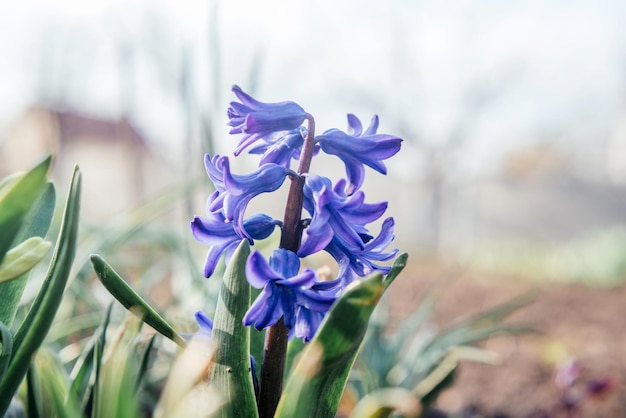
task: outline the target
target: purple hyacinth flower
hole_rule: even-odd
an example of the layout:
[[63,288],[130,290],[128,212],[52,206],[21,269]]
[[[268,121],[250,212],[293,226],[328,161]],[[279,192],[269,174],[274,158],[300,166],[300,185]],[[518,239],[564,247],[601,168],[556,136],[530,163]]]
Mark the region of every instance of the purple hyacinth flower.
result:
[[295,326],[290,332],[290,337],[301,338],[304,343],[310,342],[315,335],[326,313],[327,312],[314,311],[302,306],[297,306]]
[[382,161],[396,154],[400,148],[402,139],[393,135],[377,134],[379,119],[375,114],[368,128],[363,132],[362,125],[359,119],[354,114],[348,114],[348,133],[332,128],[316,138],[323,152],[337,156],[344,162],[349,182],[347,193],[351,194],[362,186],[364,175],[364,164],[385,175],[386,167]]
[[209,339],[212,334],[213,326],[213,322],[208,315],[207,315],[202,311],[197,311],[194,316],[199,327],[200,328],[199,333],[208,335]]
[[[303,126],[298,129],[286,132],[277,132],[268,135],[251,147],[248,152],[251,154],[261,154],[259,166],[268,163],[274,163],[289,168],[292,160],[298,160],[302,151],[304,140],[307,134],[307,129]],[[316,144],[314,150],[314,156],[319,152],[319,145]]]
[[399,249],[395,249],[388,251],[384,251],[394,239],[394,222],[393,218],[386,218],[382,225],[380,235],[373,237],[366,233],[362,233],[363,244],[362,248],[351,246],[337,237],[333,238],[324,250],[330,254],[337,262],[339,266],[339,271],[338,278],[342,280],[344,286],[353,281],[358,277],[363,277],[375,271],[379,271],[386,275],[390,270],[390,266],[381,265],[376,262],[391,260],[397,253]]
[[208,212],[215,213],[223,211],[226,222],[233,222],[235,230],[241,237],[252,238],[243,226],[243,219],[246,208],[250,200],[261,193],[272,192],[278,189],[283,183],[287,175],[293,172],[279,165],[271,163],[265,164],[252,173],[244,175],[236,175],[231,173],[228,157],[216,155],[212,158],[208,154],[204,157],[206,170],[216,189],[214,196],[207,208]]
[[[296,320],[294,328],[290,330],[290,338],[294,337],[301,338],[304,343],[311,341],[317,331],[328,311],[315,310],[303,305],[299,305],[296,311]],[[340,278],[334,280],[318,282],[312,286],[311,290],[327,297],[338,298],[344,289],[343,280]]]
[[230,134],[244,134],[243,138],[240,142],[234,154],[237,155],[248,146],[274,132],[283,131],[290,131],[298,128],[304,121],[306,117],[306,113],[303,108],[294,102],[288,101],[276,103],[266,103],[258,101],[246,93],[239,87],[235,85],[232,89],[240,102],[232,101],[228,109],[227,114],[229,120],[228,125],[231,126]]
[[306,179],[304,190],[304,207],[312,216],[309,226],[304,232],[301,246],[297,253],[301,258],[320,251],[326,247],[334,237],[348,247],[363,250],[364,244],[362,234],[366,231],[365,225],[381,217],[387,209],[387,202],[381,202],[373,204],[364,203],[364,193],[359,191],[349,196],[345,194],[345,180],[340,180],[333,189],[330,179],[310,173]]
[[[245,326],[253,325],[258,331],[277,323],[280,318],[284,316],[284,324],[290,330],[298,323],[300,328],[304,327],[302,322],[308,319],[304,316],[297,317],[298,309],[304,308],[316,312],[326,313],[336,298],[331,292],[324,292],[316,288],[316,272],[308,268],[299,274],[300,260],[296,254],[288,250],[278,249],[273,252],[268,263],[258,251],[253,251],[246,264],[246,276],[251,285],[263,290],[242,319]],[[318,318],[314,318],[314,322],[310,324],[310,328],[316,328]]]
[[[228,263],[242,238],[247,238],[253,245],[253,239],[264,239],[268,237],[281,222],[272,218],[267,215],[258,213],[251,216],[243,222],[243,229],[248,233],[247,237],[237,233],[233,223],[226,222],[224,215],[220,212],[214,213],[209,212],[207,217],[195,216],[191,224],[192,233],[196,240],[205,245],[210,247],[208,251],[204,269],[204,275],[207,279],[212,275],[222,254],[225,254],[226,263]],[[212,202],[214,194],[208,201],[208,206]]]

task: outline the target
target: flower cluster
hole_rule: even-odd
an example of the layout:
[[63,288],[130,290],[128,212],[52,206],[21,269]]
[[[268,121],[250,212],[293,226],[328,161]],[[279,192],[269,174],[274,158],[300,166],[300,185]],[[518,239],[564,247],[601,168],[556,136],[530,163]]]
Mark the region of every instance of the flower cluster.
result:
[[[395,136],[377,133],[379,122],[375,115],[365,131],[358,117],[348,114],[348,130],[330,129],[315,137],[314,118],[295,102],[265,103],[253,98],[235,85],[233,91],[238,100],[231,102],[227,112],[231,134],[242,135],[234,153],[236,157],[244,151],[261,156],[258,168],[252,173],[241,175],[231,173],[229,157],[217,155],[205,157],[206,172],[216,188],[207,201],[206,216],[196,216],[190,224],[195,239],[209,247],[204,273],[208,279],[214,272],[219,259],[223,253],[227,263],[241,240],[246,239],[252,244],[270,236],[277,226],[282,229],[282,234],[296,234],[295,240],[281,240],[281,248],[275,250],[268,260],[255,249],[247,260],[246,273],[248,282],[262,291],[244,317],[244,323],[260,330],[275,324],[282,318],[291,335],[309,341],[328,310],[347,284],[374,271],[388,272],[389,267],[379,263],[392,259],[398,250],[385,250],[394,238],[394,222],[392,218],[384,219],[379,235],[372,235],[367,226],[382,217],[387,208],[387,202],[365,203],[365,195],[362,190],[366,166],[386,175],[385,160],[399,152],[402,140]],[[262,193],[272,192],[280,188],[288,177],[302,185],[290,193],[287,209],[298,221],[296,227],[289,229],[292,222],[276,220],[265,214],[254,214],[246,218],[246,209],[250,200]],[[311,158],[320,152],[336,156],[345,164],[346,178],[333,183],[329,178],[308,172]],[[321,251],[329,253],[338,263],[339,273],[333,281],[322,281],[313,269],[300,269],[300,259]],[[297,172],[290,169],[294,160],[300,165]],[[302,219],[302,210],[308,212],[309,218]],[[295,246],[283,242],[297,242]]]

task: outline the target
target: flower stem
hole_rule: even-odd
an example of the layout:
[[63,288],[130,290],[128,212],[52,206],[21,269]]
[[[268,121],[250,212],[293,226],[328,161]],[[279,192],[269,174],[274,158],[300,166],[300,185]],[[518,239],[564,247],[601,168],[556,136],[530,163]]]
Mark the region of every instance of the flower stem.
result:
[[[277,323],[268,329],[265,341],[263,365],[261,371],[261,385],[259,397],[259,418],[273,418],[281,395],[287,349],[288,331],[282,318]],[[302,234],[302,224],[301,219],[304,197],[303,189],[305,182],[304,174],[308,173],[314,152],[315,122],[311,115],[307,114],[308,129],[300,157],[300,162],[298,170],[298,176],[292,178],[284,215],[280,244],[280,248],[297,252],[300,246]]]
[[299,176],[292,178],[288,197],[284,215],[283,225],[280,244],[280,248],[286,249],[295,252],[299,249],[302,234],[301,215],[304,197],[303,190],[305,181],[304,174],[308,173],[313,155],[314,147],[314,135],[315,123],[313,117],[307,113],[308,128],[308,132],[302,149],[298,171]]

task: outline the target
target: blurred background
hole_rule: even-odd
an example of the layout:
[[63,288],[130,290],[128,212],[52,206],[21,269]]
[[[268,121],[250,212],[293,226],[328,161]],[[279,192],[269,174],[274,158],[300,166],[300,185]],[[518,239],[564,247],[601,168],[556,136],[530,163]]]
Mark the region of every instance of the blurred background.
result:
[[[230,153],[236,139],[227,135],[225,110],[231,98],[230,86],[236,83],[266,101],[295,100],[317,117],[319,130],[346,126],[345,113],[356,113],[365,123],[376,112],[382,120],[381,130],[406,138],[402,153],[389,162],[389,176],[398,189],[390,196],[378,187],[388,179],[369,175],[370,200],[390,199],[390,211],[398,220],[397,242],[426,251],[473,257],[484,265],[514,263],[517,256],[542,256],[542,268],[570,276],[561,244],[585,254],[596,244],[604,257],[614,257],[611,242],[626,242],[621,226],[626,216],[623,188],[626,178],[626,30],[622,24],[626,7],[618,1],[476,2],[399,1],[367,6],[355,1],[306,3],[281,1],[252,2],[246,1],[127,2],[97,1],[88,5],[74,2],[3,2],[0,81],[0,172],[22,169],[45,150],[57,155],[57,173],[67,173],[76,162],[85,170],[87,185],[86,209],[95,216],[109,215],[137,204],[159,188],[202,176],[202,153]],[[587,255],[574,260],[585,269],[597,269]],[[608,272],[594,271],[605,280],[617,279]],[[550,248],[549,254],[537,250],[537,245]]]
[[[28,167],[47,151],[55,154],[55,176],[63,189],[75,163],[84,171],[84,217],[90,228],[108,229],[121,219],[157,219],[200,255],[205,250],[192,241],[186,222],[204,211],[204,200],[210,191],[203,167],[203,153],[231,154],[237,139],[228,135],[226,111],[234,83],[263,101],[295,100],[316,117],[318,130],[346,127],[346,113],[355,113],[366,124],[375,112],[381,119],[380,131],[404,137],[403,150],[389,161],[387,178],[370,171],[365,187],[369,201],[390,200],[389,214],[396,218],[396,246],[410,253],[414,276],[437,277],[451,265],[481,277],[523,279],[532,283],[577,283],[591,288],[620,286],[626,276],[626,22],[626,3],[615,0],[487,1],[454,0],[439,2],[434,0],[374,2],[320,0],[313,2],[231,0],[131,1],[22,0],[0,2],[0,176]],[[486,299],[483,288],[467,306],[480,308]],[[244,157],[237,163],[242,172],[252,168],[255,160]],[[202,255],[194,262],[199,272]]]

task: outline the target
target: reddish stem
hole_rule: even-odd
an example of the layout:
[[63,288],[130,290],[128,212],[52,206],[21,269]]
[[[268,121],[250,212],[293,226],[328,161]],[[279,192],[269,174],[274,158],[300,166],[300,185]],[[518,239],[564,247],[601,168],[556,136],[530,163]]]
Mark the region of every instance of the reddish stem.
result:
[[[272,418],[275,412],[282,393],[282,387],[287,350],[288,330],[284,324],[283,317],[278,323],[268,329],[265,341],[263,365],[261,371],[261,385],[259,397],[259,418]],[[304,174],[308,173],[313,155],[314,149],[315,123],[313,117],[307,113],[308,130],[300,157],[300,162],[298,170],[298,176],[292,178],[284,215],[280,244],[280,248],[286,249],[296,253],[299,249],[302,235],[302,224],[301,219],[304,196],[303,190],[305,182]]]

